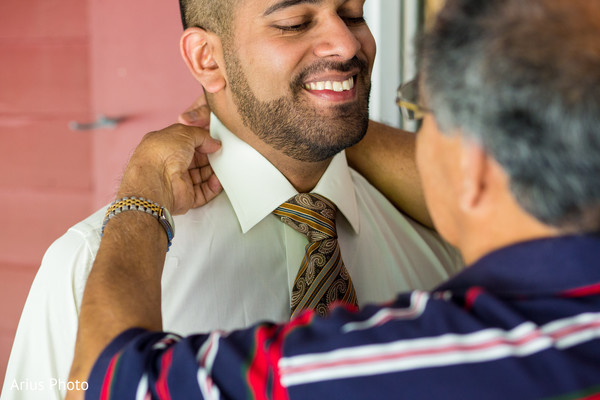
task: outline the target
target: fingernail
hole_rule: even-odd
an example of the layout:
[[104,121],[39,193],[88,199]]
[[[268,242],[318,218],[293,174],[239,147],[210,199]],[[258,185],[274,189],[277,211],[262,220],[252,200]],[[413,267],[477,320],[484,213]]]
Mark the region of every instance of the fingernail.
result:
[[184,114],[185,118],[190,122],[195,122],[198,118],[198,112],[193,110],[185,113]]

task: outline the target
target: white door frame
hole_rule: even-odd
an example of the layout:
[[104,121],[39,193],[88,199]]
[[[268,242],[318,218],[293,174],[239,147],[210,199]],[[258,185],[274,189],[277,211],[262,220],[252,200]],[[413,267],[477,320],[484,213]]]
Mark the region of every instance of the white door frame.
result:
[[[370,108],[370,117],[374,120],[398,127],[402,126],[401,116],[395,102],[396,90],[400,83],[415,76],[416,72],[414,45],[415,36],[420,27],[422,11],[422,0],[367,0],[365,4],[365,17],[377,43],[378,49],[372,77],[372,84]],[[404,128],[411,128],[409,125]]]

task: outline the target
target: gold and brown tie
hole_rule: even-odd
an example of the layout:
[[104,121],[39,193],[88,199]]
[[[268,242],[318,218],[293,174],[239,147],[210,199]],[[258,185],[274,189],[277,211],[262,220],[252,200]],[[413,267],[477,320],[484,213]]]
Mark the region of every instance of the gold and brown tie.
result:
[[302,193],[293,197],[273,212],[280,217],[282,221],[299,232],[307,236],[309,242],[305,250],[306,252],[292,289],[291,302],[291,314],[292,318],[305,309],[314,309],[319,315],[326,315],[330,304],[336,302],[348,303],[358,308],[356,293],[348,272],[342,260],[335,224],[336,206],[326,198],[317,194],[309,193]]

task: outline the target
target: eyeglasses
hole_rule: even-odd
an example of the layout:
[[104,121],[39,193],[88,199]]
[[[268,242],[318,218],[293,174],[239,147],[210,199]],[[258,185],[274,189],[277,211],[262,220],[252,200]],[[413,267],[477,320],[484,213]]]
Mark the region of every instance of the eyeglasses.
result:
[[401,84],[397,91],[396,103],[401,110],[403,116],[406,120],[419,121],[423,119],[428,112],[432,111],[419,104],[418,99],[419,94],[418,87],[418,80],[416,78],[408,82]]

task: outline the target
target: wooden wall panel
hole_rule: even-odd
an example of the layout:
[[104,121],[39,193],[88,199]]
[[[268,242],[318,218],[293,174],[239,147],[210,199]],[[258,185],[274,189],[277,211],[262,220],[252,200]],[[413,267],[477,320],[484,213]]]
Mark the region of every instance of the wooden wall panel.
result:
[[92,182],[92,138],[79,132],[73,132],[68,129],[69,120],[90,119],[90,63],[88,2],[80,0],[31,0],[26,2],[14,1],[0,1],[0,60],[0,208],[3,215],[0,233],[0,349],[0,388],[3,382],[6,365],[20,314],[32,281],[47,247],[70,226],[91,212]]

